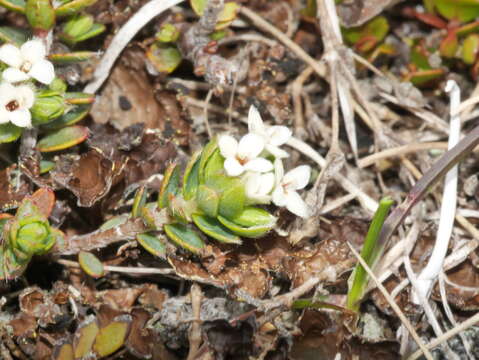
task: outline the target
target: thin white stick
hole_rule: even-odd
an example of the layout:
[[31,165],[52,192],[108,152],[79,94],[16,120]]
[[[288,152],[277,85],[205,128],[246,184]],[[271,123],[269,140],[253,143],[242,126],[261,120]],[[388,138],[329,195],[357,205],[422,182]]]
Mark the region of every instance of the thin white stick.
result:
[[[441,299],[444,311],[445,311],[446,315],[454,328],[456,326],[458,325],[451,308],[448,303],[445,286],[445,275],[443,271],[439,274],[439,286]],[[474,359],[471,352],[472,346],[464,333],[459,333],[459,337],[460,337],[463,343],[466,353],[470,359]]]
[[123,50],[138,32],[149,22],[155,17],[172,7],[184,1],[185,0],[152,0],[139,9],[123,26],[114,37],[96,69],[93,75],[93,80],[84,87],[84,92],[93,94],[97,92],[109,75],[112,67]]
[[[446,175],[444,189],[441,207],[441,214],[435,244],[431,255],[427,264],[423,269],[417,279],[418,286],[415,290],[421,293],[420,296],[428,298],[430,292],[433,284],[439,276],[444,262],[452,233],[457,203],[458,166],[456,164]],[[448,80],[446,87],[446,92],[450,93],[450,112],[451,116],[449,133],[448,148],[450,149],[458,143],[460,135],[460,116],[456,110],[460,104],[460,89],[454,80]],[[413,294],[412,300],[418,304],[418,297]]]
[[[464,331],[468,328],[475,325],[479,322],[479,313],[476,313],[475,315],[469,318],[452,329],[446,332],[439,338],[433,340],[425,346],[427,349],[431,349],[437,346],[451,338]],[[406,360],[414,360],[422,356],[422,349],[419,349]]]

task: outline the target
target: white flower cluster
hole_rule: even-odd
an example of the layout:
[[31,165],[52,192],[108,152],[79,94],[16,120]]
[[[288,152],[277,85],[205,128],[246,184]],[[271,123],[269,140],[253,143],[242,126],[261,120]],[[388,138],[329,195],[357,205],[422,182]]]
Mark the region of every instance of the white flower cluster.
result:
[[11,122],[15,125],[21,127],[26,127],[31,126],[31,114],[29,110],[33,105],[35,97],[33,86],[24,82],[33,79],[44,85],[49,85],[53,80],[55,76],[54,68],[52,63],[46,59],[46,47],[42,40],[38,39],[34,39],[24,43],[20,48],[12,44],[5,44],[0,47],[0,61],[9,66],[1,73],[0,92],[0,124]]
[[302,189],[308,184],[312,169],[307,165],[299,166],[284,174],[282,159],[290,155],[279,147],[286,143],[292,135],[290,129],[284,126],[265,126],[257,109],[251,105],[248,117],[248,133],[241,138],[239,142],[230,135],[221,135],[218,141],[220,152],[225,159],[224,168],[227,175],[232,177],[243,176],[245,181],[246,196],[257,203],[268,204],[272,202],[277,206],[285,207],[291,212],[298,216],[305,218],[309,216],[309,209],[296,190]]

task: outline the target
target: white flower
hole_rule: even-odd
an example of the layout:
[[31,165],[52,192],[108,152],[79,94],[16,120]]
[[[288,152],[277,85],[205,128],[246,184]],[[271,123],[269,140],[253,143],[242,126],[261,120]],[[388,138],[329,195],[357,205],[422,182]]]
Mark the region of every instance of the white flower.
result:
[[309,210],[306,204],[301,197],[296,191],[304,188],[308,184],[311,173],[311,168],[307,165],[301,165],[289,171],[283,177],[284,169],[281,160],[275,160],[275,173],[277,184],[272,194],[273,203],[278,206],[285,207],[294,214],[300,217],[305,218],[309,216]]
[[35,98],[33,90],[28,85],[15,86],[9,83],[0,83],[0,124],[10,122],[19,127],[27,127],[31,126],[31,114],[29,110],[33,105]]
[[265,142],[265,150],[277,158],[284,158],[290,156],[287,152],[279,148],[279,146],[283,145],[291,138],[292,134],[291,130],[288,127],[275,125],[275,126],[266,127],[256,107],[252,105],[249,110],[248,119],[248,126],[249,132],[261,136]]
[[271,192],[275,184],[275,176],[272,172],[264,173],[264,174],[249,172],[245,177],[245,190],[247,198],[254,201],[259,204],[266,204],[270,203],[271,199]]
[[2,76],[3,80],[13,83],[24,81],[33,78],[43,84],[47,85],[51,83],[55,76],[53,63],[45,59],[46,55],[46,48],[42,41],[34,39],[26,42],[19,48],[11,44],[5,44],[0,47],[0,60],[10,66],[10,67],[3,71]]
[[219,138],[218,143],[221,155],[225,158],[224,167],[228,176],[238,176],[247,171],[257,172],[262,173],[271,171],[274,168],[272,163],[266,159],[258,157],[264,148],[264,142],[262,138],[255,134],[247,134],[240,139],[239,143],[231,136],[227,135],[223,135]]

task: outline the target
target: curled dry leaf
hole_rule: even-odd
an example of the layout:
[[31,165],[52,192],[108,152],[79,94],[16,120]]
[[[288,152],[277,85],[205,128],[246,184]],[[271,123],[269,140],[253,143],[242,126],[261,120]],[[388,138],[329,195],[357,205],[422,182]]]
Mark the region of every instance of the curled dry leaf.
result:
[[113,162],[105,157],[96,150],[92,150],[80,156],[72,155],[62,155],[57,162],[55,170],[52,171],[52,178],[60,185],[71,191],[78,198],[77,205],[84,207],[90,207],[97,201],[105,196],[116,181],[123,167],[122,162]]
[[21,311],[26,314],[34,317],[38,320],[38,324],[43,327],[47,326],[49,324],[55,324],[63,313],[61,309],[54,301],[50,293],[44,291],[36,287],[25,289],[19,296],[19,302]]
[[189,126],[182,114],[174,94],[163,90],[155,98],[155,90],[143,71],[133,71],[122,65],[118,65],[113,71],[99,99],[93,106],[91,114],[96,123],[104,124],[109,123],[119,130],[123,130],[129,126],[142,122],[147,129],[158,129],[163,134],[163,138],[175,140],[182,145],[186,145],[188,141]]

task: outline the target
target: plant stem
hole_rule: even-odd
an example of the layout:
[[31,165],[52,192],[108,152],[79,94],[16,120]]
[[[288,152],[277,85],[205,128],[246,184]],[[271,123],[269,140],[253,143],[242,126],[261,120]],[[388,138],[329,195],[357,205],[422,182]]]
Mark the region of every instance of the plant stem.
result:
[[[378,238],[389,210],[393,203],[393,201],[390,197],[386,197],[381,200],[371,223],[361,252],[361,256],[368,265],[374,263],[379,254],[381,249],[377,246],[378,242]],[[355,311],[359,310],[360,301],[362,298],[368,282],[367,272],[361,264],[357,264],[352,276],[353,281],[348,294],[347,303],[347,308]]]

